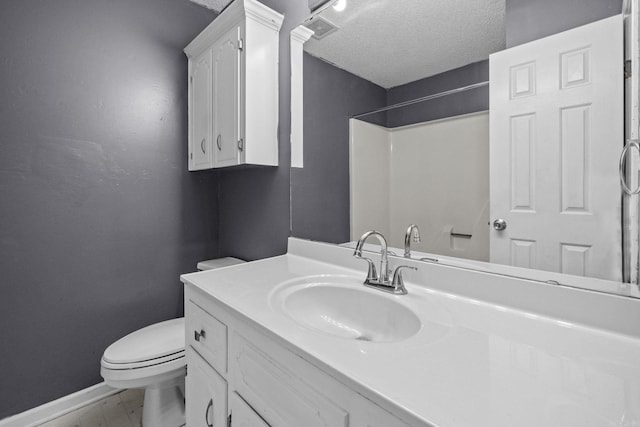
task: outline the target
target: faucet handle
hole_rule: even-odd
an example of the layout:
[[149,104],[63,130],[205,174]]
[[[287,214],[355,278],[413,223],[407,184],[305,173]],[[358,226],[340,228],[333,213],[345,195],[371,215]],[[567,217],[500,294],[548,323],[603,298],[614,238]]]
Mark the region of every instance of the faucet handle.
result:
[[405,265],[401,265],[396,267],[393,273],[392,286],[397,290],[401,291],[401,293],[406,294],[407,292],[405,287],[403,278],[402,273],[402,269],[405,268],[415,270],[419,270],[415,267]]
[[370,259],[357,254],[353,254],[357,259],[361,259],[367,261],[368,265],[368,270],[367,277],[365,281],[365,283],[371,283],[376,282],[378,281],[378,277],[374,262]]

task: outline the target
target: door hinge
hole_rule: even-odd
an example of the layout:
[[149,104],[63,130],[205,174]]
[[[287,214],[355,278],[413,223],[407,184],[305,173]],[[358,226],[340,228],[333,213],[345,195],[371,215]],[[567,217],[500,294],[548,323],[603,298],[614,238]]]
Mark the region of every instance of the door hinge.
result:
[[241,37],[238,41],[238,50],[242,51],[244,46],[243,45],[243,40]]
[[227,427],[231,427],[232,423],[232,415],[231,412],[228,416],[227,421]]
[[238,141],[238,149],[239,151],[243,151],[244,147],[244,142],[242,138],[239,140]]
[[632,75],[632,61],[630,60],[625,60],[624,65],[624,78],[630,78]]

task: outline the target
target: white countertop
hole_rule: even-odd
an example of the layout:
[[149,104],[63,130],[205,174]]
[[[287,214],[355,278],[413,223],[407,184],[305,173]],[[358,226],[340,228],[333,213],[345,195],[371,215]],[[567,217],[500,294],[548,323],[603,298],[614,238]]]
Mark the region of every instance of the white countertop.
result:
[[[366,263],[353,259],[350,250],[336,246],[290,239],[289,253],[282,256],[221,269],[183,275],[182,281],[202,290],[230,309],[267,329],[305,359],[331,374],[340,381],[413,424],[447,427],[481,426],[492,427],[565,427],[640,426],[640,323],[627,325],[637,319],[636,308],[640,313],[640,301],[564,289],[424,263],[402,260],[402,264],[419,265],[419,272],[406,275],[407,296],[386,295],[419,312],[425,326],[414,336],[396,343],[378,343],[338,338],[303,327],[270,305],[270,296],[281,283],[310,275],[341,274],[364,279]],[[512,288],[515,296],[480,299],[459,293],[460,288],[489,289],[500,280]],[[567,304],[567,316],[555,317],[547,315],[563,305]],[[617,311],[624,324],[617,331],[615,322],[606,319]],[[597,320],[588,325],[578,321],[589,316],[591,311]],[[520,307],[517,301],[520,294],[527,299]],[[583,310],[576,309],[575,304],[583,305]]]

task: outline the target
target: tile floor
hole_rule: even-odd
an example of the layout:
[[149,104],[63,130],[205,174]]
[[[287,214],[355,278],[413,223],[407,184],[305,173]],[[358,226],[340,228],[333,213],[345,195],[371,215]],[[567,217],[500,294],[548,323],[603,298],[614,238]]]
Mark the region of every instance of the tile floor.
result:
[[46,423],[39,425],[39,427],[141,427],[141,419],[144,393],[144,389],[129,389],[110,396],[57,418]]

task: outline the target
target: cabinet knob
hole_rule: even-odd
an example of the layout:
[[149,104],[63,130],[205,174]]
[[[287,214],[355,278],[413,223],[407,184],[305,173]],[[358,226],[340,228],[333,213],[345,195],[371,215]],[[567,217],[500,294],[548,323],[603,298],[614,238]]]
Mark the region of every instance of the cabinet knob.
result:
[[209,421],[209,417],[210,411],[213,407],[213,398],[211,398],[206,408],[205,413],[205,422],[208,427],[212,427],[214,426],[212,422]]
[[194,331],[194,339],[199,342],[202,337],[202,339],[206,338],[206,334],[204,330],[200,330],[198,333],[198,331]]

